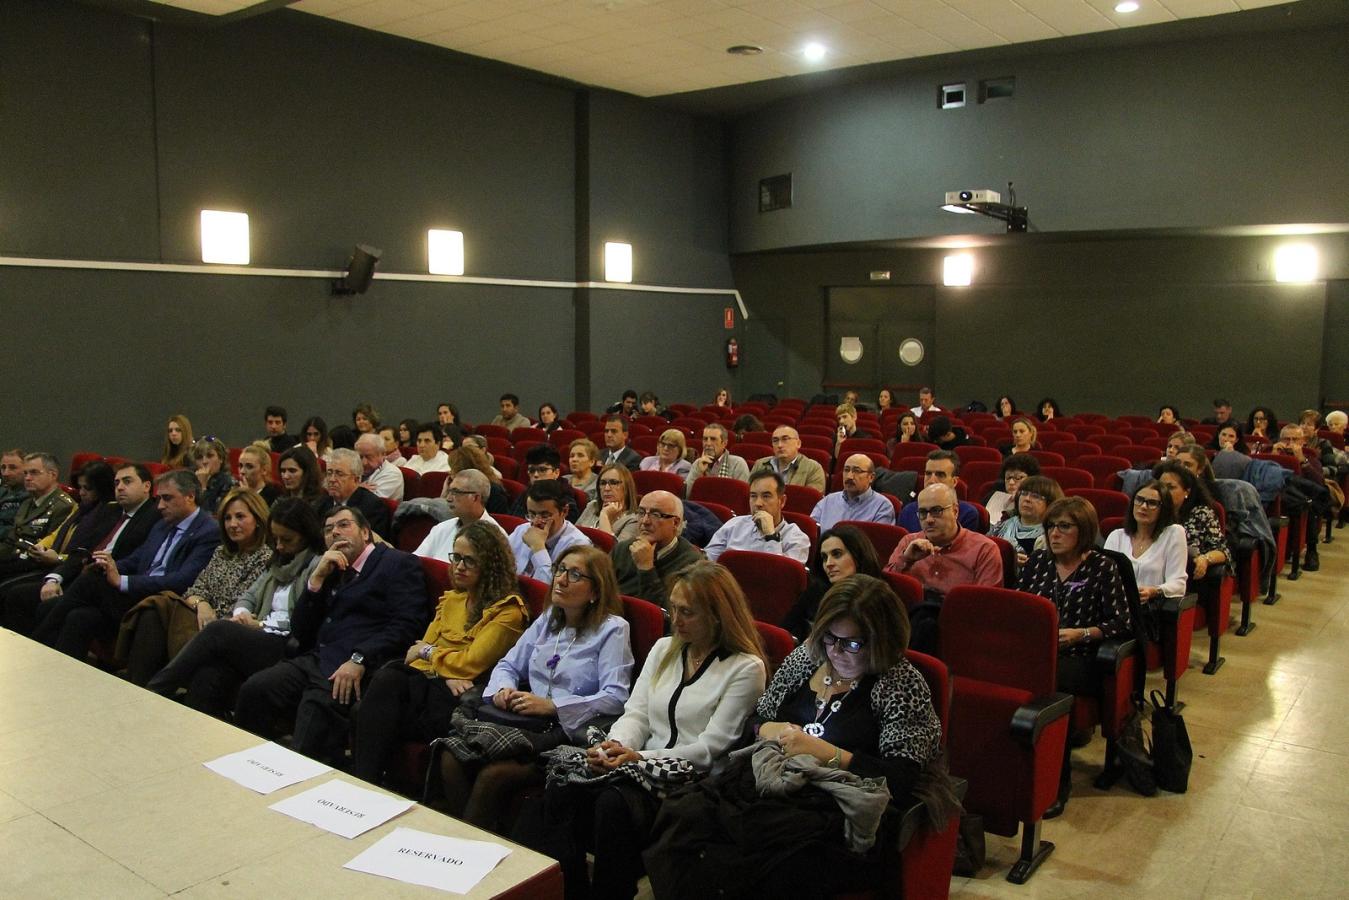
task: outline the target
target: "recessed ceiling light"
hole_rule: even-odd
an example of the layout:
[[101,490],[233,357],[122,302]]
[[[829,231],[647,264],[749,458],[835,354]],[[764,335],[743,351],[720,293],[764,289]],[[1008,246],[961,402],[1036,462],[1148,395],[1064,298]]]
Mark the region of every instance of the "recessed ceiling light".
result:
[[1117,13],[1131,13],[1136,11],[1140,8],[1140,4],[1135,0],[1121,0],[1121,2],[1117,3],[1114,8]]
[[818,62],[824,59],[827,52],[826,48],[823,44],[816,42],[810,42],[803,47],[802,52],[805,59],[810,62]]
[[729,46],[726,51],[728,54],[749,56],[758,55],[763,53],[763,47],[757,45],[747,44]]

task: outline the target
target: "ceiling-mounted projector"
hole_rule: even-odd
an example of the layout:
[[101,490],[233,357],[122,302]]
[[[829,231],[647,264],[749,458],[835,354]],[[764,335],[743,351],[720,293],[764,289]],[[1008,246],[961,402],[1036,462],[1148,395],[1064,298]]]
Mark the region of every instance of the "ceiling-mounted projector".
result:
[[966,203],[1001,203],[1001,193],[988,189],[972,190],[948,191],[945,195],[945,204],[954,205]]
[[1010,204],[1003,204],[1000,192],[989,189],[970,189],[945,192],[945,204],[940,208],[952,213],[985,215],[1006,222],[1008,232],[1026,232],[1028,228],[1028,211],[1026,207],[1016,206],[1015,194],[1009,182]]

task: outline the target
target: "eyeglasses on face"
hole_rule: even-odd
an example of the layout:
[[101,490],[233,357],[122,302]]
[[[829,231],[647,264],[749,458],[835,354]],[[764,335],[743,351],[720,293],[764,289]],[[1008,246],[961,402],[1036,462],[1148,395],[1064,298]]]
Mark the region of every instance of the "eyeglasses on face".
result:
[[479,560],[472,556],[451,552],[448,557],[449,563],[453,566],[461,566],[469,570],[477,569],[479,566]]
[[621,486],[623,482],[619,479],[615,478],[605,478],[599,480],[598,484],[602,487],[614,487]]
[[940,517],[943,512],[952,507],[946,506],[936,506],[934,507],[920,508],[917,510],[919,518]]
[[1134,505],[1146,509],[1158,509],[1162,503],[1159,499],[1136,496],[1133,500]]
[[669,449],[675,450],[679,449],[679,444],[673,441],[662,440],[657,442],[660,448]]
[[853,638],[846,638],[840,637],[825,629],[821,636],[821,642],[828,648],[838,647],[841,651],[854,655],[860,653],[865,645],[865,641]]
[[449,488],[448,493],[455,496],[464,497],[479,495],[477,491],[453,488]]
[[580,569],[575,567],[559,568],[554,574],[555,579],[561,581],[565,580],[568,583],[575,583],[583,581],[594,581],[593,577],[587,574]]
[[1047,498],[1043,495],[1035,492],[1023,491],[1020,495],[1022,498],[1043,503],[1047,503]]
[[1046,531],[1057,531],[1066,533],[1076,530],[1077,524],[1071,521],[1056,521],[1047,523],[1045,526]]
[[649,517],[658,521],[679,518],[675,515],[666,513],[652,509],[639,507],[634,514],[640,519]]
[[553,511],[545,510],[527,510],[526,517],[529,521],[547,520],[552,518],[557,514]]
[[540,475],[549,473],[558,470],[555,466],[544,464],[540,464],[527,467],[527,473],[530,475]]
[[871,474],[871,470],[865,467],[851,466],[845,465],[842,470],[844,474]]

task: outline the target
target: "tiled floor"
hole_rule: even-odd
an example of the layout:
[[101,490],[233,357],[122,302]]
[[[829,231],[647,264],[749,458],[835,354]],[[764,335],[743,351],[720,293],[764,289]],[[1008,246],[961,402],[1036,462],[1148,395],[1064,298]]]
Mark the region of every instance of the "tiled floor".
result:
[[1349,530],[1341,530],[1321,551],[1322,569],[1295,582],[1280,580],[1281,603],[1255,607],[1256,630],[1246,637],[1225,636],[1221,647],[1227,663],[1212,677],[1199,670],[1207,653],[1207,635],[1196,634],[1191,666],[1178,689],[1195,754],[1188,793],[1142,798],[1123,785],[1104,793],[1090,785],[1102,763],[1103,743],[1099,739],[1074,755],[1074,795],[1063,818],[1045,823],[1044,837],[1057,845],[1055,851],[1027,885],[1015,886],[1004,879],[1019,850],[1017,840],[988,835],[988,864],[978,877],[953,879],[951,895],[966,898],[1048,898],[1089,896],[1179,898],[1349,896],[1344,874],[1349,866],[1349,721],[1343,701],[1349,693],[1349,666],[1343,665],[1349,635]]

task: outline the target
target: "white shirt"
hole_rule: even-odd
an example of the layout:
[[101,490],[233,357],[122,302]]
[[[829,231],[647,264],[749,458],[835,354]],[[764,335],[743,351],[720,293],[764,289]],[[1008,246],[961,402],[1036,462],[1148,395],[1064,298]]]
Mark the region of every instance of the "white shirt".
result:
[[[462,523],[460,517],[453,517],[434,526],[423,541],[413,553],[417,556],[445,561],[453,550],[454,543]],[[491,526],[505,534],[503,527],[485,512],[478,521]]]
[[610,731],[608,737],[648,758],[673,757],[686,759],[703,772],[717,769],[742,732],[743,726],[765,686],[766,671],[762,660],[742,652],[722,658],[713,655],[692,683],[683,684],[684,666],[682,658],[672,658],[658,677],[656,673],[674,638],[664,636],[652,647],[622,715]]
[[432,472],[450,472],[448,457],[444,451],[438,450],[435,455],[429,461],[424,459],[420,454],[416,454],[402,463],[403,467],[413,470],[420,475]]
[[1134,557],[1130,535],[1121,527],[1110,534],[1105,543],[1105,549],[1119,551],[1128,557],[1133,565],[1137,584],[1140,588],[1151,586],[1160,588],[1163,596],[1177,598],[1185,595],[1187,584],[1187,535],[1182,525],[1172,523],[1161,533],[1141,556]]
[[385,460],[370,474],[363,478],[363,483],[373,484],[373,491],[378,497],[402,501],[404,494],[404,483],[402,474],[398,467],[391,464]]
[[710,561],[716,562],[725,550],[747,550],[787,556],[803,564],[807,562],[810,551],[810,539],[794,524],[782,519],[772,534],[767,536],[762,533],[752,515],[731,517],[713,536],[704,550]]

